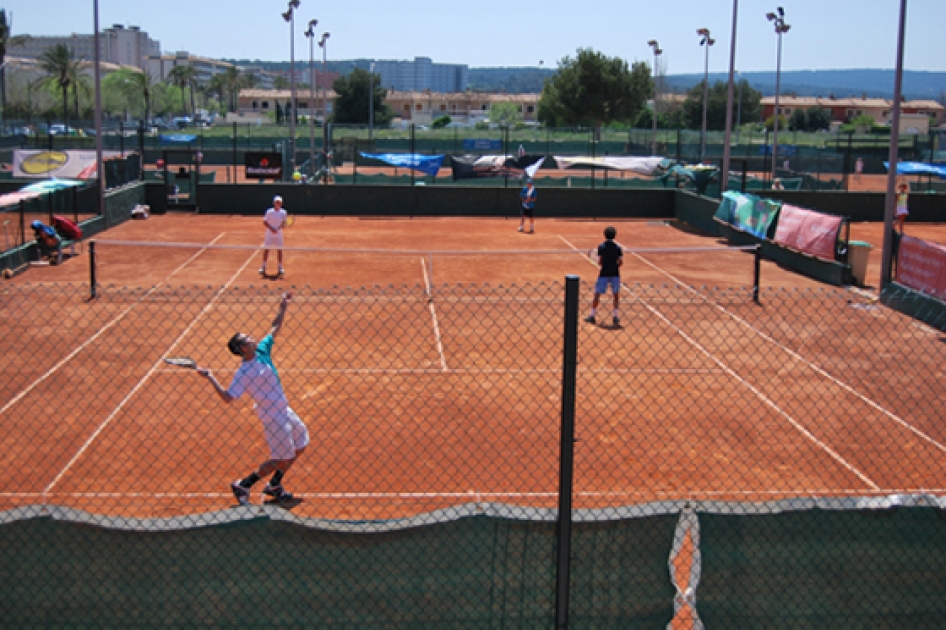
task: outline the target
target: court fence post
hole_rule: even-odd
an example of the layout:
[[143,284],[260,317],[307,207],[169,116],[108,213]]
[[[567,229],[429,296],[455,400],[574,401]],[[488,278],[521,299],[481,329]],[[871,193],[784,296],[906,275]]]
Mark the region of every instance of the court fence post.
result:
[[563,348],[563,371],[561,425],[559,501],[557,528],[557,552],[555,629],[560,630],[568,628],[568,607],[569,601],[571,532],[574,450],[578,317],[579,309],[579,276],[567,275],[565,285],[565,302]]
[[760,286],[761,264],[762,256],[761,245],[756,245],[754,255],[754,269],[753,292],[753,301],[758,304],[760,303]]
[[97,296],[96,287],[97,283],[96,278],[96,264],[95,241],[91,239],[88,244],[90,267],[90,299],[95,299]]

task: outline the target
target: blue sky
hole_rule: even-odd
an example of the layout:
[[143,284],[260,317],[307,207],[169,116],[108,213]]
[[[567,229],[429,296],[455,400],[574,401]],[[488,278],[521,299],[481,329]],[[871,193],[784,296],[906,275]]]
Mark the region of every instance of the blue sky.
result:
[[[704,58],[695,29],[705,26],[717,41],[710,54],[710,72],[728,70],[733,0],[610,0],[479,1],[430,4],[373,0],[320,1],[300,0],[295,29],[296,59],[309,60],[308,40],[301,36],[308,19],[319,19],[318,32],[329,31],[328,59],[409,59],[424,55],[439,63],[456,63],[474,66],[538,66],[540,59],[548,69],[580,48],[593,48],[607,55],[651,62],[652,56],[647,40],[657,39],[663,49],[667,74],[702,73]],[[783,70],[894,68],[900,0],[740,0],[736,65],[743,72],[775,70],[777,37],[764,15],[782,5],[792,30],[783,38]],[[287,0],[99,0],[100,25],[104,28],[114,24],[137,25],[158,40],[166,53],[181,50],[212,58],[240,58],[276,61],[289,59],[289,25],[280,17]],[[0,0],[0,6],[13,14],[13,34],[58,35],[93,32],[93,0]],[[946,21],[946,0],[908,0],[905,69],[946,72],[946,46],[942,32]]]

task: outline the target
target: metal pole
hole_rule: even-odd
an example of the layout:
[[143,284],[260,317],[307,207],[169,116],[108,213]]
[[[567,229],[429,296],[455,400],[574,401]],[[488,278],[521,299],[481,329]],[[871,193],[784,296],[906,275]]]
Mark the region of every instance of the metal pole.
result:
[[292,111],[290,119],[290,138],[289,142],[290,154],[290,175],[295,172],[296,157],[295,154],[295,121],[297,110],[295,86],[294,57],[294,11],[291,5],[289,9],[290,15],[290,89],[291,94],[290,101]]
[[761,245],[756,245],[754,260],[754,272],[753,295],[753,301],[760,304],[760,296],[759,298],[760,288],[761,262],[762,256],[761,249]]
[[309,122],[310,150],[310,158],[309,163],[310,167],[310,171],[314,172],[315,164],[314,137],[314,117],[313,113],[315,110],[315,90],[316,76],[314,66],[314,32],[311,27],[310,21],[310,28],[305,34],[309,38],[310,44],[310,58],[309,62],[310,76]]
[[94,67],[95,99],[95,129],[96,135],[95,142],[97,175],[98,181],[98,205],[99,215],[105,217],[105,224],[108,228],[108,217],[105,211],[105,177],[103,159],[103,148],[101,114],[101,78],[99,36],[99,19],[98,0],[94,0]]
[[369,140],[373,140],[373,121],[374,115],[373,100],[373,77],[374,63],[371,63],[369,67],[368,86],[369,108]]
[[891,136],[888,157],[887,187],[885,202],[883,252],[882,253],[881,285],[891,282],[892,270],[892,258],[894,241],[893,230],[893,224],[896,207],[896,200],[897,164],[899,156],[899,134],[901,107],[902,83],[905,32],[906,9],[907,0],[901,0],[898,37],[893,109],[891,125]]
[[774,125],[772,157],[772,174],[773,182],[776,176],[778,151],[779,109],[780,85],[780,73],[782,46],[782,30],[777,21],[776,26],[778,42],[776,83],[775,98]]
[[654,50],[654,92],[653,96],[652,121],[652,156],[657,156],[657,151],[657,82],[658,78],[657,69],[658,57],[659,53]]
[[707,34],[707,43],[705,53],[704,87],[703,100],[702,125],[700,156],[701,163],[705,159],[706,149],[707,121],[708,99],[708,66],[709,44],[709,37]]
[[88,244],[90,267],[90,298],[94,300],[97,296],[96,262],[95,244],[95,240],[90,240]]
[[577,351],[577,329],[579,306],[579,291],[580,277],[569,274],[566,278],[565,295],[561,427],[559,502],[557,528],[557,552],[555,629],[564,629],[568,627],[571,539],[572,501],[573,484]]
[[724,148],[722,167],[720,175],[720,195],[727,190],[730,170],[732,125],[732,118],[735,66],[738,6],[738,0],[733,0],[733,9],[732,28],[728,85],[725,127]]

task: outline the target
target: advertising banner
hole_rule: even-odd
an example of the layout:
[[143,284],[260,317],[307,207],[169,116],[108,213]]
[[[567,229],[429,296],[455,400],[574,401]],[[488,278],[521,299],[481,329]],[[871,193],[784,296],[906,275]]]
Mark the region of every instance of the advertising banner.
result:
[[[54,150],[24,150],[16,149],[14,153],[13,178],[29,178],[92,179],[96,177],[96,152],[92,150],[68,150],[64,151]],[[119,156],[119,152],[109,151],[103,153],[103,160]]]
[[281,180],[283,177],[283,172],[282,155],[277,152],[248,152],[245,153],[245,177],[248,179],[268,179]]
[[946,299],[946,246],[921,240],[910,236],[901,236],[897,264],[897,281],[909,287],[942,300]]
[[498,177],[521,177],[525,175],[533,177],[546,158],[542,155],[525,155],[517,157],[497,155],[467,155],[459,156],[455,155],[451,157],[453,180]]
[[503,144],[501,140],[481,139],[464,139],[462,143],[463,150],[468,151],[495,151],[502,150],[502,146]]
[[835,260],[835,249],[843,222],[843,217],[827,215],[787,204],[783,204],[780,211],[774,238],[775,242],[798,251],[828,260]]
[[643,175],[654,175],[667,170],[669,162],[666,158],[658,157],[611,157],[607,156],[601,157],[575,157],[553,156],[560,170],[575,167],[591,167],[621,171],[627,171]]

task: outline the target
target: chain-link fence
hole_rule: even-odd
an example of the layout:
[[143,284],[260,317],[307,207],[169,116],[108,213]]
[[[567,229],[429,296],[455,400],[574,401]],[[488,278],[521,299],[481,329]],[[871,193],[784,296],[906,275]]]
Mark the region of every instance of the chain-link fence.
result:
[[944,381],[944,335],[855,291],[763,289],[756,304],[752,289],[626,285],[615,321],[609,294],[588,324],[592,285],[561,284],[496,287],[481,285],[295,290],[271,354],[289,402],[308,427],[311,443],[282,479],[295,500],[272,504],[255,483],[247,506],[239,506],[229,486],[269,457],[262,426],[248,401],[225,402],[199,373],[163,363],[164,356],[189,356],[228,386],[240,362],[226,347],[237,330],[262,339],[279,314],[280,294],[266,287],[101,287],[90,301],[87,286],[7,284],[0,306],[4,323],[0,459],[7,474],[0,495],[0,597],[3,627],[235,626],[531,628],[942,627],[946,567]]

